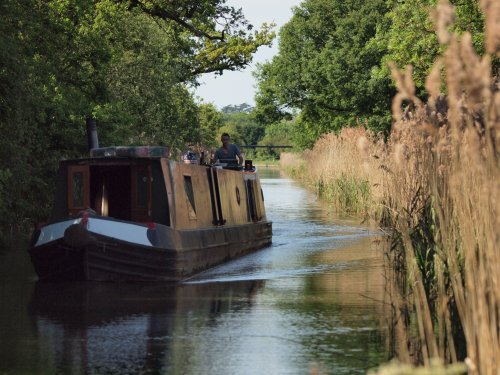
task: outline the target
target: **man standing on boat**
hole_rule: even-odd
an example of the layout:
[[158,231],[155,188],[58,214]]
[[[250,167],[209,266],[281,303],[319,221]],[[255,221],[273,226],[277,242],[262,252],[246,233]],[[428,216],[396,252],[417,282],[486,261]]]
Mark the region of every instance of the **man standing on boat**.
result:
[[[243,165],[243,158],[239,149],[235,144],[230,144],[230,137],[228,133],[223,133],[221,136],[222,147],[218,149],[215,154],[215,159],[222,163],[227,163],[227,167],[237,167]],[[236,157],[238,160],[237,162]]]

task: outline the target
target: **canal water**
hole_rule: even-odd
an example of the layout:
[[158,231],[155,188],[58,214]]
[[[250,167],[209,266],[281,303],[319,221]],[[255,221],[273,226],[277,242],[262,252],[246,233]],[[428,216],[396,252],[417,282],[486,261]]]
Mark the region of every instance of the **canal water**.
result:
[[0,247],[0,374],[277,374],[360,374],[388,360],[388,331],[383,300],[383,281],[382,254],[376,245],[378,233],[361,224],[359,220],[335,216],[311,194],[273,169],[262,169],[261,178],[268,216],[273,222],[273,243],[270,247],[205,272],[180,285],[136,284],[38,284],[23,244]]

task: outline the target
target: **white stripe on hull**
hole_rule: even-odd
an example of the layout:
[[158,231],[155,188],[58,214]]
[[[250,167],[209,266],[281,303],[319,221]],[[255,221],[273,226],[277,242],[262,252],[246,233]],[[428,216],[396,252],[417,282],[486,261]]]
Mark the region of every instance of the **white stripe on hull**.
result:
[[[147,232],[148,228],[142,225],[89,217],[86,229],[91,233],[99,234],[105,236],[115,238],[118,240],[129,242],[146,246],[153,246],[147,236]],[[72,225],[81,223],[81,218],[64,221],[47,225],[41,228],[40,234],[34,247],[40,246],[53,241],[63,238],[65,230]]]

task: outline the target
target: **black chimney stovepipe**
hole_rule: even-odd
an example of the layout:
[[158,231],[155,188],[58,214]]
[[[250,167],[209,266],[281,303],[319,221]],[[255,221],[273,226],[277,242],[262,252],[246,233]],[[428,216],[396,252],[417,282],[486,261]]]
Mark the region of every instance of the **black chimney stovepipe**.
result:
[[96,119],[94,118],[89,117],[86,121],[87,131],[88,147],[89,151],[92,149],[99,148],[98,138],[96,124]]

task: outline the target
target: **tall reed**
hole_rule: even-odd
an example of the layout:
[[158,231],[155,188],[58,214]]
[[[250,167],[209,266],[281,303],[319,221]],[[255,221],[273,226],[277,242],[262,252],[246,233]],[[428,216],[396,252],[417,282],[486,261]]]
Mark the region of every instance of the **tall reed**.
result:
[[[450,363],[460,360],[459,335],[465,338],[468,374],[500,374],[500,157],[500,97],[498,78],[491,75],[491,56],[500,50],[500,1],[480,1],[486,17],[486,42],[488,54],[482,57],[477,56],[472,46],[470,34],[465,33],[461,37],[447,32],[454,12],[447,0],[439,2],[436,14],[439,41],[447,47],[445,54],[437,60],[425,84],[431,98],[424,104],[415,95],[415,87],[411,79],[411,66],[402,72],[393,67],[393,75],[398,87],[398,93],[393,101],[394,127],[390,140],[391,174],[386,194],[393,227],[396,231],[393,259],[407,274],[397,306],[408,308],[415,317],[421,345],[416,359],[430,365],[430,358],[440,357]],[[410,356],[403,345],[399,357],[408,360]],[[412,103],[405,111],[401,110],[403,102]],[[446,88],[446,96],[440,91]]]

